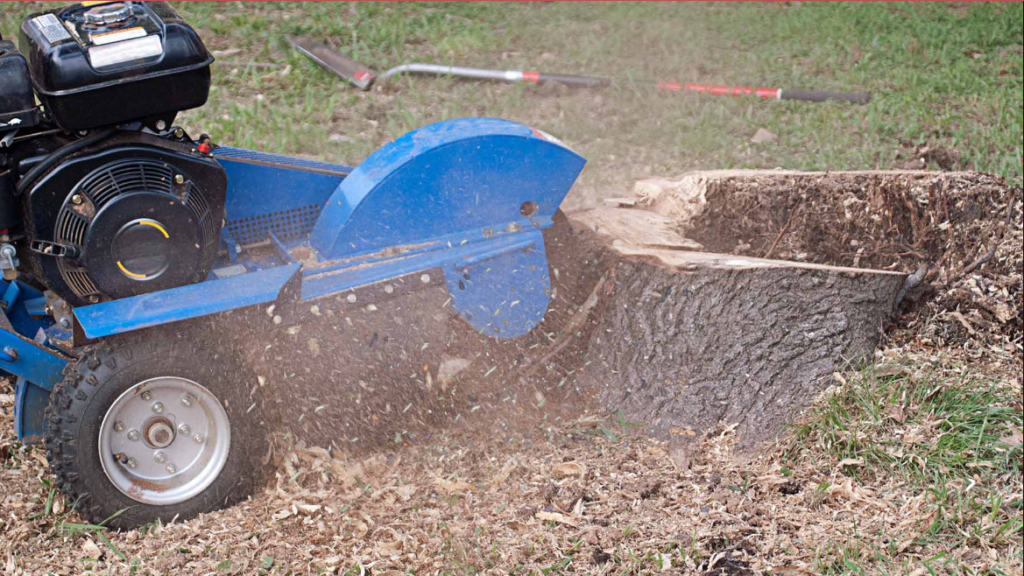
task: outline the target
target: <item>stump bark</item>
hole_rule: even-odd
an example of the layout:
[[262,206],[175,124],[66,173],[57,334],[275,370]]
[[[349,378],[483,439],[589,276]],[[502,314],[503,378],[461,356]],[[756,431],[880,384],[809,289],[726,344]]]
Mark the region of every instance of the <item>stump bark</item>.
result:
[[[570,214],[570,220],[604,250],[610,266],[599,312],[595,315],[581,383],[597,394],[602,406],[611,411],[622,410],[628,420],[645,424],[652,433],[684,443],[721,423],[735,424],[741,435],[740,449],[749,449],[778,432],[832,383],[833,373],[868,361],[878,345],[884,324],[896,307],[909,275],[901,271],[864,269],[700,252],[701,244],[685,236],[687,230],[700,220],[704,191],[690,187],[671,189],[667,185],[659,192],[640,185],[634,197],[609,201],[611,205]],[[764,178],[766,173],[751,173],[751,177]]]

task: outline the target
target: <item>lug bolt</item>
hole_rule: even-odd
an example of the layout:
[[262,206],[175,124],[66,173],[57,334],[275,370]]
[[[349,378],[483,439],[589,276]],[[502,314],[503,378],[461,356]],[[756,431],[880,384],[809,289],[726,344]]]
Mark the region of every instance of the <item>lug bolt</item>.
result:
[[429,274],[423,274],[420,279],[422,283],[427,284],[431,281],[431,278]]
[[74,194],[71,199],[72,203],[76,205],[79,205],[83,203],[83,197],[79,194]]
[[178,430],[180,434],[186,436],[190,434],[190,427],[185,423],[183,423],[178,426]]
[[201,434],[196,434],[193,438],[193,440],[197,443],[203,443],[205,439],[203,435]]
[[174,135],[175,137],[180,139],[184,137],[184,131],[180,128],[176,128],[174,131]]
[[166,467],[166,471],[170,474],[174,474],[176,471],[176,466],[172,464],[170,464]]
[[121,421],[116,421],[114,424],[114,430],[119,433],[124,431],[125,427],[124,423]]
[[181,398],[181,402],[184,407],[190,407],[192,403],[191,399],[189,395],[186,395]]
[[141,395],[142,400],[147,401],[151,400],[152,396],[151,392],[147,391],[143,391]]
[[158,463],[162,463],[166,462],[166,455],[162,452],[156,452],[154,456],[154,460]]
[[136,459],[132,457],[133,458],[128,458],[127,462],[126,463],[127,467],[132,469],[136,468],[138,464]]
[[139,431],[135,430],[132,430],[128,432],[127,436],[129,440],[133,441],[137,441],[140,439],[140,435]]
[[175,174],[174,181],[175,183],[180,185],[184,183],[184,177],[180,174],[176,175]]
[[153,412],[160,414],[164,412],[164,407],[162,403],[160,402],[156,402],[152,407]]

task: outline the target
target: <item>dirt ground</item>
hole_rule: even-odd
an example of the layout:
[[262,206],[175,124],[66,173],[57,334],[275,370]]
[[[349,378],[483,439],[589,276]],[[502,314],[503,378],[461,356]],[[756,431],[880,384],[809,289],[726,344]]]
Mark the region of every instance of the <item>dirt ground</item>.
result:
[[[633,434],[626,423],[597,419],[551,422],[510,430],[492,415],[485,420],[469,418],[427,441],[358,457],[346,451],[294,446],[279,455],[273,484],[244,504],[190,521],[109,536],[111,548],[95,533],[74,534],[65,523],[68,505],[58,495],[48,502],[47,472],[41,451],[22,449],[5,440],[1,448],[4,458],[0,561],[5,574],[403,574],[721,574],[726,575],[850,573],[844,562],[871,560],[873,549],[891,551],[905,563],[888,566],[889,573],[928,574],[921,561],[950,553],[947,547],[926,538],[946,510],[936,505],[939,497],[900,479],[860,477],[850,471],[864,462],[839,462],[810,455],[793,457],[788,441],[766,446],[754,461],[733,458],[734,432],[726,425],[703,436],[699,455],[686,466],[675,461],[665,445]],[[940,560],[983,573],[997,565],[1007,574],[1020,574],[1020,538],[1011,534],[981,537]],[[893,428],[904,444],[936,442],[939,429],[908,426]],[[4,439],[10,437],[10,395],[0,396]],[[949,490],[970,490],[975,481],[955,480]],[[987,523],[997,523],[1005,511],[997,505]]]

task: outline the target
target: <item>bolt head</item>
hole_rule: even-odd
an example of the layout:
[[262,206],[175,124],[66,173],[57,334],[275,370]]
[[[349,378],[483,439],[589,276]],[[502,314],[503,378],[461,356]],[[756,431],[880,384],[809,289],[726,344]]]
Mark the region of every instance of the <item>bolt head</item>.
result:
[[190,407],[192,403],[190,396],[186,394],[186,395],[181,398],[181,404],[185,407]]
[[190,434],[190,428],[188,424],[184,423],[183,423],[178,426],[178,430],[180,434],[186,436]]
[[177,470],[175,465],[171,464],[170,464],[166,466],[166,471],[170,474],[175,474]]
[[205,439],[203,435],[201,434],[196,434],[193,438],[193,440],[197,443],[203,443]]
[[163,120],[158,120],[156,124],[156,128],[161,131],[165,129],[166,129],[167,126],[165,121]]
[[82,204],[84,200],[82,196],[79,194],[74,194],[71,199],[72,203],[76,205],[78,205]]
[[162,463],[166,462],[166,455],[162,452],[156,452],[154,455],[154,460],[158,463]]
[[71,326],[71,322],[69,319],[65,317],[60,319],[60,325],[62,328],[69,329]]
[[144,391],[141,395],[142,400],[147,401],[151,400],[152,398],[152,393],[148,391]]
[[126,463],[127,466],[132,469],[136,468],[138,464],[136,459],[134,458],[128,458],[127,462]]
[[152,407],[153,412],[159,414],[163,413],[164,411],[164,405],[160,402],[156,402]]
[[125,427],[125,424],[121,421],[116,421],[114,424],[114,430],[119,433],[124,431]]
[[183,184],[184,180],[184,177],[180,174],[174,176],[174,180],[176,184]]
[[90,303],[94,304],[99,302],[99,297],[95,295],[91,295],[88,299]]
[[141,436],[139,431],[134,429],[130,431],[129,431],[127,435],[128,439],[132,441],[137,441],[139,440]]
[[422,283],[427,284],[431,281],[431,278],[429,274],[423,274],[420,279]]
[[174,130],[174,136],[177,138],[183,138],[184,136],[184,131],[180,128],[178,128]]

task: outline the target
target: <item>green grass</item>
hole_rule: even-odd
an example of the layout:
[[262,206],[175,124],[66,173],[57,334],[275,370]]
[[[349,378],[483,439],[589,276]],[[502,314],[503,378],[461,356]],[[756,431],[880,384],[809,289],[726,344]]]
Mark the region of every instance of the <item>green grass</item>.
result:
[[[619,195],[637,178],[674,174],[693,168],[885,169],[901,167],[923,145],[956,149],[962,154],[956,167],[997,173],[1019,183],[1024,175],[1022,54],[1024,9],[1020,3],[967,5],[943,3],[886,4],[806,3],[667,4],[569,3],[267,3],[178,3],[177,8],[200,29],[210,47],[222,54],[214,68],[215,88],[207,107],[182,114],[182,122],[194,132],[207,132],[220,142],[354,163],[385,142],[417,126],[445,118],[472,115],[502,116],[528,123],[556,134],[591,160],[575,194],[575,201]],[[357,92],[290,49],[283,37],[291,32],[323,39],[378,70],[407,61],[614,75],[640,81],[675,80],[873,92],[874,100],[867,106],[766,101],[657,92],[636,86],[593,91],[408,77],[381,83],[370,93]],[[43,6],[37,3],[0,4],[0,29],[11,35],[23,14]],[[778,135],[774,143],[755,145],[748,140],[759,127]]]
[[1014,395],[998,382],[981,379],[919,380],[909,377],[876,377],[868,370],[817,410],[812,420],[797,430],[795,449],[806,449],[810,443],[836,460],[863,462],[845,467],[848,473],[857,477],[877,474],[894,475],[906,480],[929,484],[937,478],[983,481],[1008,474],[1020,481],[1023,470],[1020,447],[1007,444],[1007,439],[1024,424],[1021,413],[1011,407]]
[[[1019,496],[1024,462],[1018,438],[1024,422],[1020,411],[1011,407],[1019,395],[1000,382],[965,377],[878,376],[868,369],[813,412],[808,421],[796,429],[786,459],[792,462],[801,458],[828,459],[826,466],[842,465],[842,474],[872,485],[909,484],[925,495],[931,522],[911,544],[934,547],[951,552],[968,548],[985,549],[1009,545],[1019,551],[1024,520]],[[863,538],[857,534],[824,544],[819,552],[818,569],[823,574],[862,573],[861,564],[885,565],[894,573],[912,572],[922,566],[907,566],[907,557],[894,549],[873,549],[880,538]],[[931,573],[971,574],[947,555],[922,562]]]

